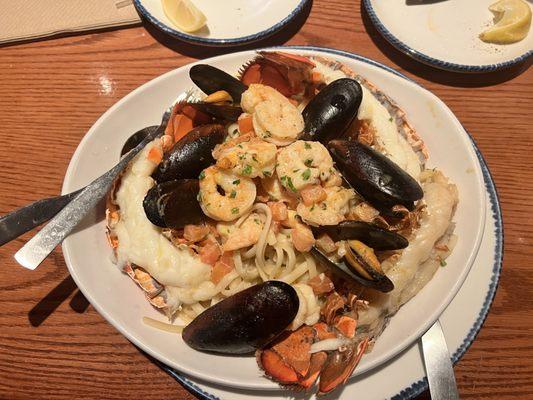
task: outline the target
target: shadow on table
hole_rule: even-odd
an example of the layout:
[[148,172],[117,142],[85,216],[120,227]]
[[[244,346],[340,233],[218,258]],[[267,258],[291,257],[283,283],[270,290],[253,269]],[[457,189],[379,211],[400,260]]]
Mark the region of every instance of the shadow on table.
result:
[[201,59],[228,53],[266,47],[282,45],[290,39],[301,29],[308,17],[312,8],[313,1],[310,0],[298,15],[283,28],[279,31],[261,40],[247,44],[226,46],[208,46],[192,44],[173,37],[160,30],[141,16],[143,25],[147,32],[157,41],[168,48],[181,54],[191,57]]
[[78,289],[74,281],[70,275],[68,275],[29,311],[28,316],[31,325],[35,327],[39,326],[49,317],[53,314],[55,310],[75,292],[76,292],[69,303],[70,306],[75,312],[82,313],[86,311],[89,305],[88,301]]
[[362,18],[366,31],[376,46],[394,63],[413,74],[429,81],[446,85],[458,87],[482,87],[495,85],[510,80],[524,72],[533,64],[533,57],[530,57],[523,62],[503,70],[487,73],[461,73],[442,70],[422,63],[412,58],[398,50],[385,39],[374,26],[362,2],[361,3],[361,12]]

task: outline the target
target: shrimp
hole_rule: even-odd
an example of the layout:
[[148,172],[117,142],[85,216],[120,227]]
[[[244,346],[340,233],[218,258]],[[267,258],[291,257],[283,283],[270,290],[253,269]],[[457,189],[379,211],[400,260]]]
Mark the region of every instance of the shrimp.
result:
[[260,180],[262,189],[267,193],[272,201],[281,201],[296,206],[296,201],[295,197],[289,195],[289,193],[282,185],[276,174],[271,177]]
[[355,198],[355,192],[353,189],[349,189],[342,187],[329,187],[324,189],[328,197],[323,201],[307,207],[304,203],[300,203],[297,208],[297,213],[305,223],[315,226],[324,225],[336,225],[345,220],[345,215],[349,212],[350,204]]
[[273,88],[259,84],[252,84],[242,95],[241,105],[245,112],[252,114],[253,118],[253,127],[256,135],[266,141],[279,146],[284,146],[293,142],[302,132],[304,128],[304,120],[298,108],[291,103],[287,98]]
[[248,89],[242,94],[241,101],[241,106],[244,112],[249,114],[253,114],[257,105],[267,100],[275,100],[280,102],[287,101],[288,103],[288,99],[285,96],[275,89],[269,86],[264,85],[260,84],[251,84]]
[[222,170],[215,166],[212,166],[202,171],[200,175],[199,187],[200,191],[198,196],[201,208],[206,215],[211,218],[218,221],[232,221],[246,214],[252,207],[256,197],[256,187],[254,182],[250,178],[239,176],[230,172]]
[[216,164],[219,168],[231,170],[234,173],[252,178],[261,177],[268,177],[272,176],[275,168],[276,161],[277,149],[275,145],[264,141],[258,138],[250,138],[249,141],[241,142],[234,146],[222,145],[213,152],[213,156],[216,160]]
[[305,141],[299,140],[281,150],[278,155],[278,165],[276,169],[277,174],[283,186],[288,189],[294,192],[298,192],[306,187],[314,185],[319,185],[323,182],[327,182],[334,174],[333,161],[327,149],[320,142]]
[[264,226],[264,215],[253,212],[243,219],[244,220],[240,226],[228,226],[229,223],[222,222],[217,224],[217,229],[223,236],[227,236],[226,241],[223,246],[223,251],[233,251],[251,246],[257,243]]

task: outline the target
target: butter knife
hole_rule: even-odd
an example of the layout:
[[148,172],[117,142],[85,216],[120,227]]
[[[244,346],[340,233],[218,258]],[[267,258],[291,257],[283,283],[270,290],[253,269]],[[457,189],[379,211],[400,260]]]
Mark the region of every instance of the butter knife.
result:
[[458,392],[452,364],[450,356],[443,332],[439,321],[437,320],[434,324],[422,337],[422,341],[423,355],[430,393],[432,400],[460,400]]

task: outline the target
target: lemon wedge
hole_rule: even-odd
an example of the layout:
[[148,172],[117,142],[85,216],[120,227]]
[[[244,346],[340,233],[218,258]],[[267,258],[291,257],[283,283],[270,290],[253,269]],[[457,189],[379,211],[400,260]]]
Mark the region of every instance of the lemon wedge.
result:
[[198,30],[204,26],[206,22],[206,16],[189,0],[162,0],[163,10],[172,23],[185,32],[193,32]]
[[480,39],[486,42],[505,44],[514,43],[524,39],[527,35],[531,25],[532,13],[529,5],[522,0],[501,0],[489,6],[489,10],[495,14],[495,25],[480,34]]

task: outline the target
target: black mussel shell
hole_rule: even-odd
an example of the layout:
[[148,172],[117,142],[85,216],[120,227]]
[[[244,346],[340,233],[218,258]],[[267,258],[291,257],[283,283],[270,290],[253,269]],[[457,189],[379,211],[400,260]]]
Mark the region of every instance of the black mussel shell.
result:
[[286,329],[296,316],[299,306],[299,301],[297,293],[290,285],[280,281],[268,281],[244,290],[224,300],[209,308],[193,320],[183,331],[183,339],[191,347],[197,350],[228,354],[247,354],[264,347]]
[[201,209],[197,198],[199,191],[199,181],[194,179],[179,180],[169,181],[156,185],[149,190],[144,198],[143,205],[147,217],[154,225],[176,229],[180,229],[189,224],[198,224],[205,221],[207,218]]
[[209,115],[218,121],[226,121],[235,122],[238,118],[243,112],[241,106],[223,105],[208,103],[199,102],[197,103],[191,103],[187,104],[200,111]]
[[409,245],[408,240],[403,236],[397,233],[389,231],[372,224],[362,221],[344,221],[336,226],[321,226],[312,228],[315,234],[326,233],[336,242],[342,240],[359,240],[375,250],[390,250],[403,249]]
[[344,177],[353,188],[371,204],[379,210],[390,209],[395,205],[401,204],[410,210],[414,210],[414,202],[423,197],[423,191],[418,182],[391,160],[382,154],[368,146],[354,141],[338,140],[331,140],[327,146],[337,166],[341,171]]
[[149,126],[138,131],[129,137],[124,144],[121,150],[120,156],[121,157],[134,148],[145,139],[147,135],[159,127],[157,126]]
[[159,183],[172,180],[197,178],[201,171],[215,162],[212,156],[212,151],[216,145],[222,143],[225,137],[226,132],[223,125],[215,124],[209,124],[200,126],[195,128],[177,142],[165,156],[152,175],[153,178]]
[[224,90],[229,93],[235,103],[240,103],[242,94],[248,88],[241,81],[225,72],[215,67],[204,64],[199,64],[192,67],[189,72],[189,75],[192,81],[205,93],[209,95],[220,90]]
[[391,280],[385,275],[370,269],[366,272],[374,279],[369,279],[360,275],[353,267],[347,265],[344,260],[337,264],[333,262],[319,250],[315,247],[312,247],[311,252],[316,259],[323,265],[329,267],[332,272],[347,281],[354,281],[359,284],[382,292],[390,292],[395,288]]
[[307,105],[302,113],[305,124],[304,135],[299,139],[319,141],[324,144],[333,139],[341,137],[357,115],[362,99],[362,88],[358,82],[349,78],[342,78],[332,82],[320,91]]

